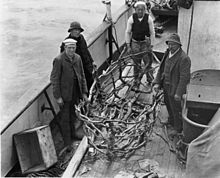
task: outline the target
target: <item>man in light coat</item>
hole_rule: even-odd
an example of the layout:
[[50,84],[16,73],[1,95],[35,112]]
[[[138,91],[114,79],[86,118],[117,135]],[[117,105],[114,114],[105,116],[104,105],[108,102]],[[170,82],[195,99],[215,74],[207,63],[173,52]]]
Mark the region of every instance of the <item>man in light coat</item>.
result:
[[164,89],[164,101],[166,105],[169,114],[168,123],[169,124],[174,127],[175,131],[178,133],[182,133],[182,123],[181,110],[182,112],[181,103],[182,96],[186,93],[186,87],[190,80],[190,73],[191,63],[190,59],[186,53],[182,50],[181,45],[180,38],[178,34],[175,33],[170,35],[170,36],[166,41],[168,48],[164,55],[162,60],[157,74],[153,82],[153,90],[157,92],[160,87]]

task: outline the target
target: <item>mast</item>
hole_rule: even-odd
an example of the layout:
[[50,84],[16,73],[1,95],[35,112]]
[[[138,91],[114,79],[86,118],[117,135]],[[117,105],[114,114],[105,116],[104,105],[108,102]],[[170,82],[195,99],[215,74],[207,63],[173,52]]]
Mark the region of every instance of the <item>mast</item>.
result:
[[104,0],[102,1],[106,6],[106,12],[105,21],[111,24],[108,29],[108,38],[107,42],[109,43],[109,62],[111,62],[113,58],[113,47],[112,43],[113,39],[112,36],[113,38],[112,33],[112,20],[111,5],[111,0]]

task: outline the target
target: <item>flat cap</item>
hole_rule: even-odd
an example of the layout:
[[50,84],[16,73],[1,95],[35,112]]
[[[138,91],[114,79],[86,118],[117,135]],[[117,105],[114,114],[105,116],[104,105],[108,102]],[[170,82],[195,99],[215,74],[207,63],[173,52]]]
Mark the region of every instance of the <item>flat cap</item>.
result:
[[66,45],[65,46],[73,44],[76,44],[77,42],[77,41],[71,38],[68,38],[66,39],[62,42]]
[[135,9],[138,5],[141,5],[145,7],[146,9],[146,3],[142,1],[137,1],[134,5]]

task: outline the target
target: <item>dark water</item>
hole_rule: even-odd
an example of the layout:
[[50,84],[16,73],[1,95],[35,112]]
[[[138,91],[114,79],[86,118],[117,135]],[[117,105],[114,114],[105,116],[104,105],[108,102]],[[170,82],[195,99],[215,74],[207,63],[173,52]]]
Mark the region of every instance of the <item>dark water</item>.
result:
[[[67,30],[70,22],[76,20],[80,22],[85,30],[84,35],[86,36],[101,23],[105,14],[105,5],[99,0],[65,0],[63,1],[57,0],[1,0],[0,5],[0,32],[1,37],[0,46],[0,68],[1,74],[0,78],[1,82],[0,88],[1,92],[0,99],[0,111],[2,116],[10,112],[10,106],[14,104],[26,91],[34,85],[42,78],[50,75],[52,59],[59,53],[59,46],[61,42],[67,34]],[[124,2],[124,0],[112,0],[112,12],[114,13]]]

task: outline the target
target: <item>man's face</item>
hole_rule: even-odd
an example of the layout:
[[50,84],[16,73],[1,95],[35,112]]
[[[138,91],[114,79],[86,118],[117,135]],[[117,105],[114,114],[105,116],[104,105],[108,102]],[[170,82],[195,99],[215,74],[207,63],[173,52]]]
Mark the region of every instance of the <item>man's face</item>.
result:
[[145,7],[142,5],[138,5],[135,9],[136,14],[137,12],[138,18],[142,18],[144,15],[145,11]]
[[72,29],[70,33],[71,33],[71,36],[78,38],[81,32],[81,30],[79,29]]
[[76,48],[76,44],[73,44],[65,46],[65,51],[68,56],[72,57],[74,55]]
[[169,49],[171,53],[174,53],[179,47],[180,49],[180,44],[170,41],[168,41],[167,44]]

